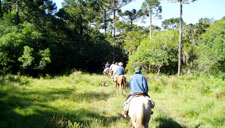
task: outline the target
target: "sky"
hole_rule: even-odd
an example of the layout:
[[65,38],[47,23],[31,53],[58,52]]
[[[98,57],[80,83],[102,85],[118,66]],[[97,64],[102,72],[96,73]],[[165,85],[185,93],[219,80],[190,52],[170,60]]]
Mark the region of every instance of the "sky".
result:
[[[195,24],[202,18],[209,18],[211,19],[218,20],[224,17],[225,17],[225,0],[196,0],[198,1],[192,3],[183,5],[183,20],[188,24],[193,23],[191,24]],[[179,7],[180,9],[179,3],[171,3],[166,0],[161,0],[162,11],[161,16],[162,14],[162,19],[153,18],[153,24],[156,25],[161,26],[161,22],[166,19],[179,17]],[[144,2],[144,0],[134,0],[136,1],[130,3],[122,8],[122,11],[135,9],[137,10],[141,8],[142,2]],[[148,26],[149,24],[149,19],[145,20],[145,23],[141,22],[143,20],[139,19],[141,20],[137,20],[135,23],[142,26]],[[63,6],[62,5],[63,0],[53,0],[56,4],[58,9],[59,9]]]

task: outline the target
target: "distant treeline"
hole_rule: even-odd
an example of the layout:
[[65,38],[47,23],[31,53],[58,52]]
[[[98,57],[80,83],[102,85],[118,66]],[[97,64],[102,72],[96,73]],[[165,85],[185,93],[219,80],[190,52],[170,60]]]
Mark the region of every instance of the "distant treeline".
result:
[[[112,4],[110,0],[97,0],[71,1],[65,0],[62,8],[57,11],[55,3],[50,0],[36,0],[32,1],[26,0],[21,1],[15,0],[0,0],[0,74],[5,74],[10,73],[36,76],[40,75],[51,74],[69,73],[74,70],[80,70],[90,72],[101,72],[106,61],[123,61],[126,65],[126,70],[132,71],[134,66],[138,65],[142,65],[146,72],[173,74],[177,74],[178,37],[179,18],[175,18],[167,19],[162,22],[162,27],[151,25],[151,29],[134,25],[133,22],[141,17],[149,16],[142,11],[130,10],[123,12],[119,9],[133,0],[122,1],[122,3],[117,2]],[[225,72],[225,38],[225,18],[218,21],[214,21],[206,18],[201,18],[197,24],[184,24],[183,30],[182,73],[193,73],[208,72],[216,74]],[[159,6],[158,2],[155,6]]]
[[[221,76],[225,79],[225,18],[211,23],[211,20],[206,18],[201,18],[198,23],[194,24],[185,24],[183,30],[183,36],[182,40],[183,44],[182,49],[182,74],[188,74],[192,73],[196,74],[205,73],[210,73]],[[178,40],[179,36],[177,26],[173,28],[166,28],[162,31],[158,31],[153,33],[152,39],[147,38],[147,35],[136,32],[128,32],[125,45],[126,49],[129,54],[129,60],[128,64],[126,68],[131,72],[135,65],[142,65],[148,73],[149,72],[157,73],[176,74],[177,72],[177,68],[178,62],[177,58],[178,52]]]

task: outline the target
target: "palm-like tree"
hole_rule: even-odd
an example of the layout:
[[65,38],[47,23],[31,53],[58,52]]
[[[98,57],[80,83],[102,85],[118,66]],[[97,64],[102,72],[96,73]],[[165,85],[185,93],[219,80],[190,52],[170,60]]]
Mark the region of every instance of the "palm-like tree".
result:
[[135,21],[140,15],[140,10],[138,11],[135,9],[130,10],[132,11],[126,10],[124,13],[124,15],[129,17],[128,18],[130,21],[130,30],[132,30],[133,26],[134,19]]
[[148,16],[150,19],[150,24],[149,28],[150,32],[149,35],[151,40],[152,32],[152,17],[153,15],[157,17],[160,17],[159,13],[160,14],[162,12],[162,8],[160,4],[159,0],[145,0],[145,1],[142,5],[141,11],[142,9],[142,15],[144,16]]
[[131,0],[121,0],[123,1],[119,0],[112,0],[111,4],[112,8],[113,16],[113,61],[115,61],[115,52],[114,48],[115,44],[116,28],[115,24],[116,20],[116,13],[118,10],[119,9],[124,6],[130,3],[131,2],[133,1]]
[[111,0],[99,0],[100,10],[101,10],[100,13],[101,11],[100,16],[103,20],[102,19],[103,23],[103,26],[105,35],[106,35],[107,27],[107,22],[110,20],[108,19],[110,8],[111,10]]

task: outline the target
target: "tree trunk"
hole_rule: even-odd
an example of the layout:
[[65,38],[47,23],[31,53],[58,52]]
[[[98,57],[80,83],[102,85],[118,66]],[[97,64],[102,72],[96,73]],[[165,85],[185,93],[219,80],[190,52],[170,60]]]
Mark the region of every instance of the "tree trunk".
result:
[[0,1],[0,18],[3,16],[2,11],[1,4],[1,0]]
[[132,31],[133,23],[133,19],[131,19],[131,22],[130,31]]
[[180,19],[179,34],[179,46],[178,61],[178,73],[179,77],[181,74],[181,67],[182,69],[181,65],[182,67],[181,63],[182,51],[182,21],[183,23],[182,16],[182,1],[180,0]]
[[116,33],[115,26],[115,17],[116,9],[115,4],[115,0],[113,0],[113,61],[115,61],[115,31]]
[[19,14],[19,2],[20,1],[16,0],[16,24],[18,25],[20,21]]
[[106,22],[107,18],[106,14],[106,10],[104,8],[104,33],[106,37],[106,31],[107,27]]
[[149,15],[150,19],[150,25],[149,30],[150,30],[149,34],[150,40],[152,36],[152,13],[151,11]]

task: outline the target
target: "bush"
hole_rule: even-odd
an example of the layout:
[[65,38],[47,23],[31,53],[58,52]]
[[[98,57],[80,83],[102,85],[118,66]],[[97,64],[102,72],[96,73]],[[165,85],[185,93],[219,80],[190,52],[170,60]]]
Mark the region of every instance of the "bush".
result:
[[145,39],[143,40],[135,53],[129,57],[128,67],[126,68],[129,69],[129,70],[137,65],[142,65],[148,73],[149,72],[157,72],[172,73],[174,69],[174,64],[177,63],[177,51],[178,33],[175,31],[171,30],[171,31],[158,32],[154,34],[151,40],[147,39]]

